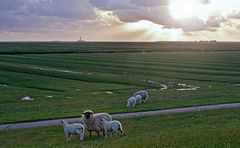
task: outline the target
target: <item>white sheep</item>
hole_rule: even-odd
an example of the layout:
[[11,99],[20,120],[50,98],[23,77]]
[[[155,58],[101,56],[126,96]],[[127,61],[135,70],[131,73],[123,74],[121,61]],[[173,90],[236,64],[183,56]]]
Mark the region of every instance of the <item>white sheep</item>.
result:
[[99,132],[103,132],[103,135],[105,135],[104,129],[102,124],[101,123],[101,119],[103,118],[108,121],[112,121],[112,117],[107,113],[100,113],[94,114],[93,111],[89,110],[86,110],[82,115],[83,123],[85,127],[90,133],[90,138],[92,135],[92,131],[96,132],[98,135],[99,136],[100,136]]
[[141,100],[145,102],[146,103],[148,99],[148,92],[146,90],[143,90],[135,92],[133,96],[136,97],[138,95],[142,96],[141,97]]
[[84,140],[84,135],[85,127],[80,123],[69,124],[65,121],[61,121],[62,125],[64,129],[64,132],[68,142],[71,140],[72,135],[79,135],[80,137],[80,141]]
[[103,125],[105,132],[105,138],[109,137],[108,136],[109,134],[111,138],[112,136],[112,134],[116,134],[122,136],[123,136],[123,131],[122,124],[118,121],[117,120],[111,121],[106,121],[105,119],[101,119],[101,121]]
[[125,106],[130,107],[135,107],[137,103],[137,101],[136,97],[130,97],[127,102],[127,105]]
[[140,104],[142,100],[142,99],[141,95],[137,95],[135,96],[136,100],[136,104]]

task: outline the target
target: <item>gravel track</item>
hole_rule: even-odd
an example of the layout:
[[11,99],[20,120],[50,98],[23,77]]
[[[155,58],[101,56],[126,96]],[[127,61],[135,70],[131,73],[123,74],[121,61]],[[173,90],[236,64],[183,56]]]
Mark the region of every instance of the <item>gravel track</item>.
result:
[[[139,112],[127,113],[116,114],[112,114],[113,119],[133,118],[140,117],[151,116],[164,115],[181,113],[194,112],[200,111],[213,110],[231,108],[240,108],[240,103],[229,103],[227,104],[206,105],[202,106],[186,107],[182,108],[166,109],[150,111]],[[62,119],[48,120],[42,121],[28,122],[22,123],[4,124],[0,125],[0,131],[11,130],[15,129],[28,128],[35,128],[49,126],[59,125],[60,123],[60,121],[65,120],[71,123],[77,122],[81,122],[83,120],[80,118],[65,118],[67,119]]]

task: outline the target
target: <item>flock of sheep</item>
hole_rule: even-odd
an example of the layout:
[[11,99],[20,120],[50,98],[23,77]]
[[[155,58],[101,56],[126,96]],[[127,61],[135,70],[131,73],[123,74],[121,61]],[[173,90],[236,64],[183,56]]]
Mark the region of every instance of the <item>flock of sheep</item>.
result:
[[[71,140],[72,135],[79,135],[80,137],[80,141],[84,140],[84,137],[85,129],[90,132],[90,137],[92,136],[92,132],[96,132],[99,137],[100,137],[100,135],[101,131],[106,138],[109,136],[112,137],[113,134],[116,134],[120,136],[123,136],[123,130],[121,122],[120,122],[116,120],[112,120],[112,116],[107,113],[98,113],[94,114],[92,110],[87,110],[82,113],[83,124],[79,123],[68,124],[66,121],[61,121],[67,141]],[[144,90],[133,93],[135,94],[127,100],[127,107],[135,107],[136,105],[141,103],[142,101],[145,102],[148,100],[148,92]]]
[[132,97],[129,98],[127,102],[127,107],[134,107],[138,104],[139,104],[143,101],[146,103],[148,99],[148,92],[144,90],[140,90],[142,91],[135,92]]

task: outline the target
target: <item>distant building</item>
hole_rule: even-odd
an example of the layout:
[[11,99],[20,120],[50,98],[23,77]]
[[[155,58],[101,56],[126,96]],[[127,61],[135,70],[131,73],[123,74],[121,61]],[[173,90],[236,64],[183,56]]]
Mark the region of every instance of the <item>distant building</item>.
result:
[[204,42],[208,43],[209,42],[214,43],[218,41],[216,40],[210,40],[204,41],[206,40],[201,40],[198,42]]
[[76,41],[79,43],[85,42],[84,39],[83,41],[81,36],[80,35],[79,40]]
[[211,40],[208,42],[218,42],[215,40]]

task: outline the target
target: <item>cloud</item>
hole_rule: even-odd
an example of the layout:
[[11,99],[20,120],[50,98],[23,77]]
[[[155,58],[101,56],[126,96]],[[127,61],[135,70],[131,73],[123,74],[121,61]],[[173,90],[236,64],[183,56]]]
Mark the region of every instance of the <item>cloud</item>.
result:
[[89,0],[89,3],[94,6],[100,9],[105,10],[113,10],[128,9],[133,9],[134,7],[134,5],[128,0]]
[[[223,0],[181,0],[182,4],[184,5],[184,1],[195,1],[199,4],[196,11],[200,11],[190,17],[182,19],[173,19],[169,10],[169,6],[173,0],[0,0],[0,32],[5,32],[5,35],[10,32],[14,33],[15,32],[25,34],[31,33],[36,34],[40,33],[45,34],[51,33],[62,34],[66,33],[71,34],[92,34],[88,36],[95,39],[94,32],[99,35],[105,32],[110,34],[115,31],[114,35],[118,35],[121,34],[121,37],[128,33],[124,32],[118,34],[121,30],[121,25],[135,23],[144,20],[154,24],[160,26],[159,30],[165,30],[164,34],[167,36],[168,31],[175,30],[180,30],[192,37],[196,35],[196,33],[203,32],[213,33],[218,31],[225,27],[232,31],[239,28],[240,12],[239,4],[240,5],[239,0],[233,0],[229,1]],[[130,36],[135,37],[143,33],[141,32],[147,30],[139,30],[138,32]],[[106,36],[116,39],[119,37],[114,37],[106,34]],[[225,32],[228,33],[228,32],[225,28]]]
[[[166,28],[180,28],[187,32],[206,30],[214,31],[216,28],[220,27],[221,23],[228,21],[222,17],[218,9],[212,6],[210,0],[195,0],[198,5],[202,4],[201,8],[199,5],[200,12],[202,15],[202,12],[209,13],[202,16],[198,16],[197,14],[187,19],[177,20],[172,17],[169,10],[169,5],[174,0],[166,0],[160,1],[152,0],[148,1],[144,0],[125,0],[121,1],[117,0],[90,0],[90,3],[96,7],[103,10],[113,11],[113,13],[117,15],[121,21],[126,22],[136,22],[142,20],[148,20],[163,26]],[[215,5],[217,1],[213,1]],[[210,13],[208,9],[212,9]],[[239,16],[235,15],[234,18]],[[187,1],[185,0],[185,2],[189,2]]]
[[130,0],[130,2],[136,6],[141,7],[149,7],[149,6],[153,7],[163,5],[168,5],[169,1],[170,0]]
[[210,0],[201,0],[199,1],[203,4],[209,4],[210,2]]
[[190,31],[196,31],[208,29],[209,30],[212,28],[218,27],[222,21],[225,21],[223,19],[219,19],[219,16],[212,16],[205,22],[199,18],[195,16],[186,19],[178,20],[172,18],[168,8],[167,6],[156,6],[158,7],[149,8],[145,8],[143,7],[138,9],[118,10],[113,11],[119,18],[121,21],[126,22],[136,22],[140,20],[148,20],[154,23],[165,26],[163,27],[166,28],[180,28],[187,32]]
[[169,1],[170,0],[90,0],[89,3],[96,7],[101,9],[104,10],[125,10],[129,9],[136,10],[142,7],[154,7],[162,5],[167,5]]
[[96,19],[96,15],[95,10],[88,2],[88,0],[42,0],[0,0],[0,6],[4,3],[4,8],[0,7],[0,20],[1,20],[0,27],[0,31],[26,32],[47,32],[55,30],[64,29],[68,28],[69,24],[74,22],[79,24],[79,21],[92,20]]
[[88,2],[88,0],[46,0],[43,0],[39,1],[35,1],[29,2],[27,6],[29,12],[37,15],[46,16],[51,16],[65,18],[69,18],[88,19],[93,19],[95,18],[95,14],[94,10]]
[[0,0],[0,11],[9,11],[17,9],[23,5],[24,5],[25,1],[26,0]]
[[238,11],[234,10],[236,11],[234,11],[230,14],[228,16],[229,19],[233,18],[234,19],[240,19],[240,10]]

